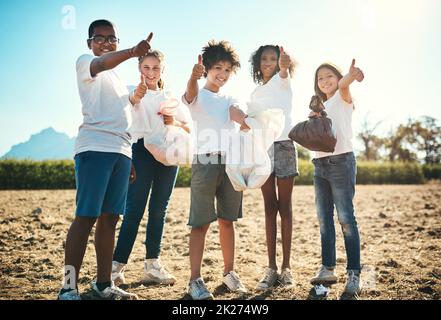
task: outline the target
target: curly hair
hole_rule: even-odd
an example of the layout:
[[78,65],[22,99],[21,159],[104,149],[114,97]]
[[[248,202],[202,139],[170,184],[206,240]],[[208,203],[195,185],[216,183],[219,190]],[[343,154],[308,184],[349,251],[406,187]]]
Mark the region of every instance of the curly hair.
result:
[[[261,59],[262,55],[265,50],[273,50],[276,52],[278,60],[280,57],[280,47],[277,45],[263,45],[258,48],[251,56],[249,61],[251,62],[251,73],[253,80],[256,84],[263,84],[263,76],[261,70]],[[295,65],[296,67],[296,62],[293,60],[288,70],[291,78],[293,76]],[[275,72],[275,74],[280,71],[278,63]]]
[[[164,64],[165,58],[164,54],[161,51],[157,50],[149,50],[145,55],[138,58],[139,67],[147,57],[152,57],[157,58],[161,65],[163,65]],[[158,82],[158,86],[161,90],[164,89],[164,85],[165,85],[163,80],[161,77]]]
[[228,41],[220,41],[210,40],[207,45],[202,48],[202,58],[203,64],[207,72],[206,72],[204,76],[207,77],[207,73],[217,62],[223,61],[230,62],[232,66],[232,70],[234,73],[241,67],[239,57],[232,46]]

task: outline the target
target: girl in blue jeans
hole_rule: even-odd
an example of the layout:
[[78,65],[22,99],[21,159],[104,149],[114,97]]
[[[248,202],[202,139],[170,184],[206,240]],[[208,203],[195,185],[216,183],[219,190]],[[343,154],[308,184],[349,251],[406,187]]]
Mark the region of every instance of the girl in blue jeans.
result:
[[125,283],[124,270],[133,247],[149,196],[148,219],[145,246],[146,244],[146,256],[143,281],[148,283],[167,284],[173,284],[177,280],[161,265],[160,258],[161,243],[167,208],[176,180],[178,172],[178,166],[167,166],[156,160],[152,154],[145,148],[143,136],[167,125],[180,126],[189,133],[188,120],[191,116],[185,113],[186,109],[179,105],[177,116],[168,116],[160,114],[160,106],[162,102],[166,101],[170,94],[163,90],[163,82],[161,78],[164,67],[164,57],[161,52],[154,50],[139,58],[139,69],[141,73],[141,82],[130,98],[134,105],[134,123],[132,133],[135,142],[132,147],[133,157],[133,163],[136,173],[136,180],[129,186],[124,217],[113,257],[112,274],[112,279],[117,285]]
[[356,163],[352,143],[352,115],[354,106],[349,87],[356,79],[360,83],[364,78],[363,72],[355,66],[355,60],[353,60],[348,74],[344,76],[336,66],[329,64],[323,64],[316,70],[314,87],[316,93],[324,103],[326,113],[331,120],[337,139],[336,147],[333,153],[316,152],[313,162],[315,167],[314,180],[317,213],[320,227],[322,254],[322,266],[315,277],[311,279],[311,284],[326,283],[332,283],[337,281],[334,271],[336,264],[336,238],[333,215],[335,206],[344,237],[347,259],[347,269],[348,275],[345,292],[354,295],[360,293],[360,241],[357,223],[354,213],[353,199],[355,194],[356,170]]

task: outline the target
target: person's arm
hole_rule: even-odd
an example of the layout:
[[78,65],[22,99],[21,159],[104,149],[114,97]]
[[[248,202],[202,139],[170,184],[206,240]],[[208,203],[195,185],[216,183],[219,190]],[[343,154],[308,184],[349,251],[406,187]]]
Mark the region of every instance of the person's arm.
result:
[[241,125],[240,130],[243,130],[250,129],[246,123],[245,120],[247,117],[247,116],[240,108],[235,105],[231,105],[229,109],[230,119],[235,122]]
[[355,59],[353,59],[352,62],[350,69],[348,74],[347,74],[339,81],[338,86],[340,94],[343,100],[348,103],[352,103],[352,99],[349,88],[352,83],[356,80],[359,82],[362,82],[364,78],[364,75],[361,69],[355,67]]
[[107,53],[101,56],[96,58],[91,62],[90,69],[91,76],[94,77],[101,72],[112,69],[128,59],[145,55],[150,49],[150,45],[149,43],[153,36],[153,33],[150,33],[146,40],[143,40],[134,47],[129,49],[112,52]]
[[198,57],[198,63],[194,65],[191,76],[187,84],[186,93],[185,91],[184,98],[188,104],[192,103],[197,96],[198,94],[199,88],[198,83],[197,81],[203,76],[205,72],[205,68],[203,64],[202,63],[202,57],[200,54]]

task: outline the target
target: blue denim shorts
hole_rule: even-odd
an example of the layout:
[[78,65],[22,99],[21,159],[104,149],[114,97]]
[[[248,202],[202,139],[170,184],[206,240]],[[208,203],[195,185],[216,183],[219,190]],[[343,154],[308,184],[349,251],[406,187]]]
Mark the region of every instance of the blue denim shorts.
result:
[[298,167],[297,150],[293,141],[291,140],[285,140],[283,141],[276,141],[271,147],[268,152],[269,156],[271,160],[272,172],[276,177],[280,179],[294,177],[299,175]]
[[75,174],[77,194],[76,195],[76,216],[83,217],[97,218],[103,213],[108,213],[116,215],[123,214],[125,207],[126,198],[128,187],[131,165],[131,159],[124,155],[117,153],[88,151],[77,154],[74,159],[75,161]]

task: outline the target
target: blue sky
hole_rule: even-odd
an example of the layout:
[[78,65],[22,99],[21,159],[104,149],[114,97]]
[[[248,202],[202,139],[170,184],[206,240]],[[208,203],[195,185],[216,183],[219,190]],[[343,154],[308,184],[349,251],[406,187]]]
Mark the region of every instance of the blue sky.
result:
[[[347,72],[352,58],[357,58],[357,65],[363,69],[366,77],[364,82],[353,86],[357,109],[354,118],[355,132],[366,115],[373,121],[384,120],[379,133],[386,132],[394,125],[403,122],[409,117],[428,115],[441,119],[440,97],[441,93],[441,40],[441,0],[308,0],[283,0],[165,1],[101,1],[18,0],[0,2],[0,30],[2,42],[0,53],[0,155],[6,153],[13,144],[26,141],[30,135],[50,126],[71,136],[75,136],[82,119],[80,102],[76,85],[75,62],[78,56],[88,52],[86,42],[88,25],[95,19],[106,18],[117,24],[121,49],[131,47],[147,36],[152,30],[155,34],[151,44],[165,53],[167,61],[166,82],[177,95],[182,94],[193,65],[202,46],[210,39],[229,40],[241,56],[242,68],[225,87],[226,92],[236,95],[245,103],[254,87],[250,75],[249,56],[258,46],[269,43],[282,45],[299,63],[293,82],[294,95],[294,120],[299,121],[306,117],[309,99],[313,92],[313,77],[316,66],[325,61],[332,61]],[[123,64],[117,69],[128,84],[136,84],[139,78],[135,60]]]

